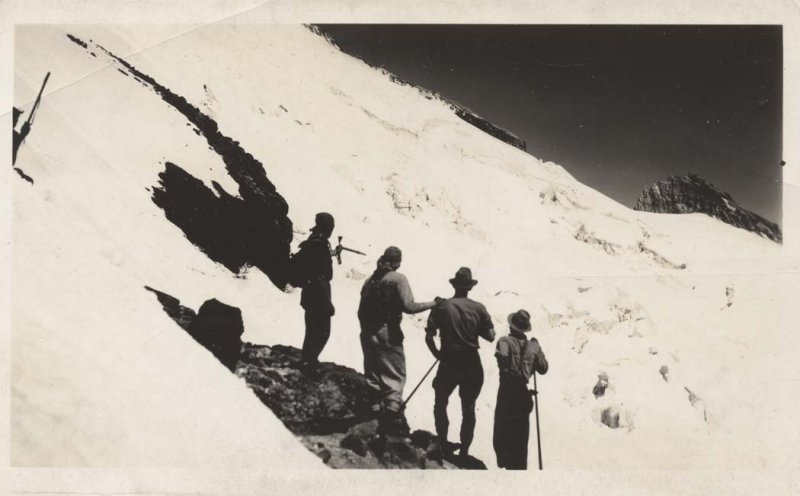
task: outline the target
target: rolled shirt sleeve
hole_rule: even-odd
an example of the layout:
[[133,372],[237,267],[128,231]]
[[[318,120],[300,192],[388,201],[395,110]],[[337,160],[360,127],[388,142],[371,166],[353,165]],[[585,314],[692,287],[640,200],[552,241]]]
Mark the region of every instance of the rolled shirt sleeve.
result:
[[489,341],[494,341],[495,334],[491,317],[485,307],[483,307],[481,313],[479,331],[480,336]]
[[531,338],[531,344],[534,348],[534,354],[533,369],[537,372],[541,374],[546,374],[549,368],[549,365],[545,355],[538,342],[535,338]]
[[534,366],[536,371],[541,374],[546,374],[549,369],[549,365],[544,353],[540,350],[537,354]]
[[439,326],[436,320],[436,316],[437,312],[435,311],[431,311],[428,317],[425,332],[430,335],[435,336],[437,333]]
[[508,373],[510,366],[510,360],[511,348],[507,340],[502,338],[497,342],[495,354],[501,374]]

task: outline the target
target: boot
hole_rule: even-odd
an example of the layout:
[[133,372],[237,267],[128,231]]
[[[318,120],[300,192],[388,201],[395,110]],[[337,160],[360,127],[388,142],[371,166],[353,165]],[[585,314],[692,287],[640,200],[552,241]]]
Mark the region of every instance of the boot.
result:
[[379,429],[381,434],[396,437],[409,437],[410,433],[410,428],[404,416],[401,412],[396,412],[389,410],[387,410],[379,421]]

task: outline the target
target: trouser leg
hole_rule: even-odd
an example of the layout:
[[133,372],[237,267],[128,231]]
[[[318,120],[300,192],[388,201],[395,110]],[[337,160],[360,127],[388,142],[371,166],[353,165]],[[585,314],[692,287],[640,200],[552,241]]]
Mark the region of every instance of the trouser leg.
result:
[[457,385],[450,367],[446,362],[441,361],[437,369],[437,374],[433,381],[433,385],[435,393],[434,410],[434,418],[437,435],[441,443],[447,441],[449,426],[449,420],[447,414],[447,408],[450,396]]
[[527,470],[528,450],[528,445],[530,430],[530,416],[528,411],[520,421],[521,429],[520,439],[519,460],[519,465],[521,470]]
[[382,399],[384,407],[387,411],[396,413],[402,411],[402,395],[406,379],[406,368],[404,350],[402,345],[398,346],[379,346],[379,355],[377,358],[378,374],[381,385],[382,393]]
[[364,360],[364,373],[366,382],[371,413],[375,415],[380,413],[382,398],[380,378],[378,374],[379,367],[377,363],[378,351],[375,343],[371,342],[370,337],[365,334],[361,334],[360,337]]
[[476,401],[482,388],[484,378],[483,371],[479,356],[476,351],[473,356],[465,357],[465,368],[462,381],[459,387],[459,395],[461,399],[462,415],[462,423],[460,433],[461,449],[460,454],[467,454],[473,440],[476,422],[475,407]]
[[522,386],[518,386],[510,388],[508,396],[508,414],[506,422],[508,430],[508,434],[506,438],[507,453],[506,468],[512,470],[523,470],[527,469],[527,447],[529,439],[529,428],[530,412],[528,409],[528,392],[526,387]]
[[496,456],[498,468],[506,468],[508,463],[509,435],[508,389],[501,383],[499,387],[498,392],[495,410],[493,432],[493,446]]
[[308,363],[318,362],[318,358],[325,346],[329,338],[331,329],[331,317],[327,313],[314,310],[306,310],[305,315],[305,323],[306,327],[303,348],[301,353],[302,361]]

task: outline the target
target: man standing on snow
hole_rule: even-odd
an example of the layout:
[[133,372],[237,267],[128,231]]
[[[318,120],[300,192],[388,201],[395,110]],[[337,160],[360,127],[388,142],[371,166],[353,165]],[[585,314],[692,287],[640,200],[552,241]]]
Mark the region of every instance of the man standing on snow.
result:
[[548,363],[544,354],[535,338],[527,339],[524,333],[531,331],[530,314],[524,310],[520,310],[508,316],[510,331],[509,335],[501,337],[498,341],[495,354],[500,372],[500,385],[498,391],[494,422],[493,444],[499,467],[512,470],[527,470],[527,449],[530,425],[529,418],[534,405],[527,384],[534,371],[544,375],[548,369]]
[[299,251],[293,258],[294,264],[301,273],[296,276],[300,282],[302,289],[300,304],[305,311],[305,336],[302,349],[300,367],[314,372],[319,364],[318,358],[329,338],[331,327],[331,317],[336,313],[331,299],[332,257],[337,255],[339,249],[332,250],[329,240],[334,228],[334,218],[330,213],[322,212],[316,215],[315,224],[308,239],[300,244]]
[[[467,457],[473,439],[476,420],[475,415],[475,404],[482,387],[484,377],[481,361],[478,353],[480,337],[490,342],[494,340],[495,334],[491,318],[484,305],[467,297],[470,290],[477,284],[478,280],[473,280],[471,270],[463,266],[450,281],[455,290],[454,297],[443,301],[430,313],[426,329],[426,343],[433,354],[440,362],[433,384],[435,393],[434,416],[438,440],[432,454],[440,460],[449,446],[447,439],[449,424],[447,413],[447,407],[450,395],[458,386],[462,410],[462,421],[460,433],[461,448],[458,455],[463,459]],[[440,330],[441,350],[437,349],[433,338]]]
[[390,245],[378,261],[376,269],[363,285],[358,313],[361,330],[360,338],[364,357],[364,371],[371,396],[370,401],[373,415],[379,418],[381,430],[385,434],[401,436],[408,435],[409,428],[402,411],[402,394],[406,379],[406,366],[403,344],[404,336],[400,326],[403,313],[416,314],[430,309],[437,303],[433,302],[415,302],[411,288],[405,276],[397,271],[401,264],[402,254],[399,248]]

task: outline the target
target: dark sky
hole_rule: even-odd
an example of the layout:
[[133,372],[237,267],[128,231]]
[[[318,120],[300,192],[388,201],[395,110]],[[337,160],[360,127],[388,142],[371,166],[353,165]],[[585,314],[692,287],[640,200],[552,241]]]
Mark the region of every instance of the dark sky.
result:
[[782,34],[781,26],[659,26],[449,25],[321,25],[343,51],[457,102],[524,139],[531,155],[558,163],[583,182],[630,207],[645,185],[675,174],[696,173],[730,194],[739,204],[775,222],[781,222]]

